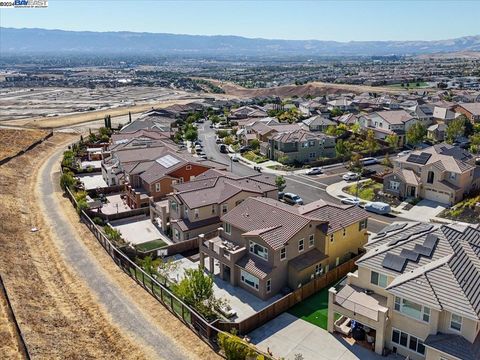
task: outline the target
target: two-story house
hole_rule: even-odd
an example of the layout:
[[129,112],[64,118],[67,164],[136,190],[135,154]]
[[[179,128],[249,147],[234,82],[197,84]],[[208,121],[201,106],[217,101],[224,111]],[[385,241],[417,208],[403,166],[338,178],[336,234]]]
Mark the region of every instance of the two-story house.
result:
[[480,234],[479,226],[437,225],[422,223],[393,223],[382,230],[366,246],[367,252],[356,263],[359,270],[348,274],[345,284],[329,289],[328,331],[352,334],[369,342],[378,354],[385,354],[385,349],[415,360],[425,359],[429,360],[480,359],[480,257],[478,249]]
[[480,122],[480,102],[474,102],[472,103],[462,103],[455,107],[455,111],[464,115],[473,123],[477,123]]
[[228,172],[210,169],[191,182],[173,185],[173,192],[167,196],[169,209],[170,225],[173,240],[177,242],[190,239],[199,235],[214,231],[222,224],[220,218],[247,198],[257,196],[278,199],[278,188],[275,183],[275,176],[262,174],[246,177],[240,177]]
[[316,131],[325,132],[328,128],[330,126],[337,126],[336,122],[325,117],[321,115],[316,115],[302,121],[303,126],[307,130],[312,131]]
[[235,286],[241,287],[261,298],[266,299],[286,289],[296,289],[315,277],[324,273],[359,254],[367,240],[367,213],[361,208],[354,206],[341,206],[328,203],[321,200],[301,207],[293,207],[269,198],[259,197],[250,197],[221,217],[223,224],[218,236],[205,240],[201,240],[199,246],[201,263],[204,267],[208,258],[208,270],[212,272],[218,264],[221,277]]
[[394,167],[393,172],[385,176],[383,182],[383,188],[385,192],[400,198],[419,198],[431,200],[450,205],[454,204],[462,200],[467,193],[480,187],[480,168],[475,165],[473,156],[467,151],[458,147],[442,143],[425,149],[416,151],[393,160]]
[[269,140],[268,145],[265,149],[265,154],[269,159],[276,160],[280,158],[285,158],[288,163],[298,162],[303,163],[307,163],[323,157],[333,157],[336,155],[335,148],[335,137],[326,135],[322,133],[314,133],[301,129],[301,130],[281,132],[273,136]]

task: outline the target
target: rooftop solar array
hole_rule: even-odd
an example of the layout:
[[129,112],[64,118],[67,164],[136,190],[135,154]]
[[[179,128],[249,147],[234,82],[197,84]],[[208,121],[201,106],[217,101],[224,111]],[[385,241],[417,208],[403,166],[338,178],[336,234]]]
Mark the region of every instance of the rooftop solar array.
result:
[[407,261],[407,259],[403,257],[391,253],[387,253],[382,263],[382,266],[389,269],[399,272],[402,272],[404,268]]
[[431,154],[423,152],[418,155],[419,154],[412,154],[407,158],[407,162],[409,162],[424,165],[427,163],[431,156]]
[[170,155],[166,155],[162,157],[157,159],[156,162],[166,168],[169,168],[179,163],[180,161],[180,160]]
[[420,255],[419,253],[413,250],[406,249],[402,249],[400,256],[412,261],[417,262]]

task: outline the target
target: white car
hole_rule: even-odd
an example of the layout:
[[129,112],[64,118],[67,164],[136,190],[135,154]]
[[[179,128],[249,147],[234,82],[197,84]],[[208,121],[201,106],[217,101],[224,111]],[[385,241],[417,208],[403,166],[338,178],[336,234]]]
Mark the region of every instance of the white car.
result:
[[239,161],[239,157],[235,154],[231,157],[231,160],[234,162],[238,162]]
[[348,172],[342,176],[343,180],[348,181],[353,181],[358,179],[359,177],[360,176],[356,173],[352,172]]
[[341,199],[341,203],[349,205],[359,205],[360,203],[360,199],[356,197],[347,197],[349,198],[345,198]]
[[397,157],[401,157],[407,155],[411,153],[411,150],[404,150],[406,151],[399,152],[397,155]]
[[315,175],[322,174],[323,172],[322,168],[320,167],[314,167],[310,169],[304,174],[309,175]]

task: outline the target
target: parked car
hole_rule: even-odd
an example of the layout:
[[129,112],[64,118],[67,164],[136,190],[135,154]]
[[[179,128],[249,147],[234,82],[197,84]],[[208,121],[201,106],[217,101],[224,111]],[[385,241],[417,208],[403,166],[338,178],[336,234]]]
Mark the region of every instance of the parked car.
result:
[[377,164],[379,160],[373,157],[367,157],[365,158],[360,159],[361,164],[365,166]]
[[228,151],[227,146],[224,144],[220,144],[219,147],[219,151],[222,153],[227,153]]
[[203,151],[203,150],[200,146],[199,148],[195,148],[195,152],[198,154],[202,153]]
[[239,161],[239,157],[235,154],[231,157],[231,160],[234,162],[238,162]]
[[203,159],[207,160],[208,158],[208,156],[204,153],[199,155],[201,156],[200,157]]
[[361,175],[365,177],[369,177],[377,173],[377,171],[372,169],[367,168],[363,168],[361,174]]
[[411,153],[411,150],[406,150],[399,152],[397,155],[397,157],[400,157],[405,156]]
[[198,123],[204,123],[205,119],[201,118],[196,121]]
[[218,144],[222,143],[222,139],[221,138],[217,136],[216,139],[216,143]]
[[359,205],[360,201],[360,199],[356,197],[349,197],[341,199],[341,203],[349,205]]
[[343,180],[348,181],[353,181],[358,179],[359,178],[359,174],[352,172],[348,172],[342,176]]
[[320,167],[314,167],[310,169],[304,174],[309,175],[316,175],[321,174],[323,173],[323,169]]
[[242,146],[239,150],[239,152],[243,154],[244,153],[251,150],[250,146]]
[[299,196],[295,194],[291,193],[285,193],[283,196],[283,201],[284,199],[285,203],[292,205],[303,205],[303,199]]
[[367,211],[383,215],[388,214],[392,211],[391,210],[390,205],[387,204],[382,202],[373,202],[366,205],[365,205],[364,209]]

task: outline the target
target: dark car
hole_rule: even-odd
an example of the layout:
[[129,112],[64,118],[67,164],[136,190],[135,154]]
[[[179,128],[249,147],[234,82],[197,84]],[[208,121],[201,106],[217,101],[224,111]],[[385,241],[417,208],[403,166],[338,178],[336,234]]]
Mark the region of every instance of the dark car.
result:
[[367,177],[369,177],[374,175],[378,172],[375,170],[367,168],[363,168],[362,171],[362,176]]
[[242,146],[239,150],[240,153],[244,153],[251,150],[252,149],[248,146]]

